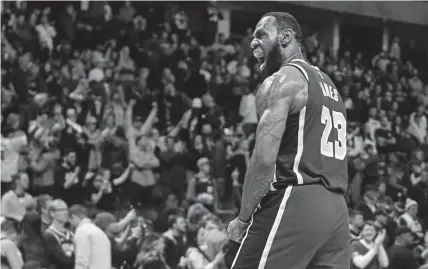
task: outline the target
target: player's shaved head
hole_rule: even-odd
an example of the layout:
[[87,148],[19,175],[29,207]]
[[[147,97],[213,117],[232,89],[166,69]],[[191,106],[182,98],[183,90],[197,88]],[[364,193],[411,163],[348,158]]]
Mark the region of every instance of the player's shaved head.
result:
[[299,24],[295,18],[290,14],[285,12],[270,12],[263,15],[262,18],[267,17],[274,17],[275,19],[275,23],[278,30],[278,31],[282,31],[287,29],[291,29],[295,34],[295,39],[299,42],[301,42],[302,38],[302,32]]

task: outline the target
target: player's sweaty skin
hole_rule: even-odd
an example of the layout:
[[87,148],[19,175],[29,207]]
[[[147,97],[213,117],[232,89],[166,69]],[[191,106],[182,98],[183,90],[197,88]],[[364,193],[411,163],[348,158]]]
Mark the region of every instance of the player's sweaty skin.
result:
[[274,177],[275,169],[275,164],[281,141],[282,136],[285,130],[287,118],[289,114],[297,113],[306,105],[308,94],[308,84],[306,79],[302,73],[296,68],[291,66],[284,66],[277,72],[265,79],[258,91],[256,97],[256,101],[257,111],[260,117],[256,133],[256,139],[255,146],[244,181],[242,203],[239,219],[244,221],[249,220],[263,197],[268,191]]

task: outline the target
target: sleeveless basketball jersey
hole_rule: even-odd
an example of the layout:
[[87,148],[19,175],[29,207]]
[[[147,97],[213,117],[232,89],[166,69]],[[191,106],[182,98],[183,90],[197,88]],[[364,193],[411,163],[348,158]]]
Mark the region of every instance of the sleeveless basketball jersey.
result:
[[336,87],[330,78],[316,67],[311,65],[300,59],[296,59],[287,64],[300,70],[308,81],[308,98],[306,106],[299,112],[288,116],[285,131],[283,135],[276,163],[276,174],[272,186],[277,189],[283,185],[296,185],[321,184],[331,191],[345,194],[348,187],[346,122],[346,109]]

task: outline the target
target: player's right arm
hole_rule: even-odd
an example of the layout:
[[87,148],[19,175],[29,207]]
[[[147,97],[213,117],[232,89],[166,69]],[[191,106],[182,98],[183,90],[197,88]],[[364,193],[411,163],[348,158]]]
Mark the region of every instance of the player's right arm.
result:
[[306,79],[302,73],[296,68],[291,66],[286,66],[265,80],[258,91],[257,96],[257,110],[261,116],[257,128],[254,150],[245,176],[241,208],[239,215],[239,220],[243,222],[248,222],[263,197],[268,191],[274,177],[276,160],[284,131],[286,126],[286,122],[289,114],[293,114],[299,112],[306,105],[308,93],[308,84]]

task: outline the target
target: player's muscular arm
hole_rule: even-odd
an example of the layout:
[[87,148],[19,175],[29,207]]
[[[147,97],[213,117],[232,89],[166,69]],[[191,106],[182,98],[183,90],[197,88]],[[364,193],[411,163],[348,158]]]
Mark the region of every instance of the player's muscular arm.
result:
[[260,201],[268,191],[274,177],[276,160],[281,142],[282,136],[285,130],[288,115],[296,113],[302,109],[306,104],[307,98],[307,81],[297,68],[286,66],[276,73],[264,81],[257,94],[257,108],[259,115],[261,115],[257,128],[255,146],[244,181],[242,203],[239,215],[239,219],[244,222],[248,222]]

